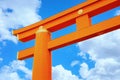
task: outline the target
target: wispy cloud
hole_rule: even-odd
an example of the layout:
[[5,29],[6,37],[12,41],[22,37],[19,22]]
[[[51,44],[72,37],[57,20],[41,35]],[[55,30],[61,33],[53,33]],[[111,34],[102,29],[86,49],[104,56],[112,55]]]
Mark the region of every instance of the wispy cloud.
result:
[[120,15],[120,10],[117,10],[115,14],[115,15],[119,16],[117,15]]
[[[0,80],[31,80],[31,73],[32,75],[31,71],[32,70],[30,70],[25,66],[25,62],[23,61],[19,61],[15,60],[13,61],[8,65],[4,65],[4,66],[0,68]],[[20,77],[22,76],[18,73],[20,72],[22,73],[26,76]]]
[[41,18],[42,17],[38,15],[37,12],[41,5],[41,0],[0,0],[0,41],[6,40],[10,40],[16,43],[17,43],[17,41],[15,37],[11,34],[11,30],[20,28],[21,27],[31,24],[40,20]]
[[73,67],[79,64],[80,62],[77,60],[71,62],[71,67]]
[[0,62],[4,61],[3,60],[3,58],[0,58]]

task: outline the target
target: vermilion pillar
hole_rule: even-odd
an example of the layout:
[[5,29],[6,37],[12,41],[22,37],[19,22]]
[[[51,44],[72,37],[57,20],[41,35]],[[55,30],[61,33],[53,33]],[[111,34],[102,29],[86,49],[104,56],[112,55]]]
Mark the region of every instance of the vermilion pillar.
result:
[[42,27],[40,27],[38,31],[36,33],[36,37],[35,41],[36,39],[35,48],[34,58],[33,67],[32,80],[51,80],[51,54],[49,50],[48,49],[48,43],[50,40],[50,34],[47,30]]

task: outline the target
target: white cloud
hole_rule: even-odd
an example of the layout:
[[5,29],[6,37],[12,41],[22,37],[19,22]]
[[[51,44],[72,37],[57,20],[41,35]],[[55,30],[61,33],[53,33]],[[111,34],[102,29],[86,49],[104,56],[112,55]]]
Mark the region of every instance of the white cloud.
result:
[[73,61],[72,60],[71,67],[73,67],[79,64],[79,61],[77,60]]
[[38,9],[39,9],[41,4],[41,0],[0,0],[0,41],[6,40],[10,40],[16,43],[17,42],[16,37],[11,34],[11,30],[14,29],[21,28],[19,27],[29,25],[40,20],[41,18],[37,13]]
[[16,71],[17,70],[19,70],[25,73],[25,77],[29,79],[31,79],[32,71],[31,73],[31,69],[30,71],[29,69],[25,67],[25,62],[23,61],[13,61],[11,64],[12,69]]
[[[4,65],[4,66],[0,68],[0,80],[31,80],[31,75],[32,73],[30,69],[29,71],[29,69],[25,67],[25,62],[23,61],[13,61],[8,65]],[[22,77],[20,76],[19,72],[21,72],[26,76]]]
[[[98,80],[118,80],[120,79],[119,74],[120,76],[120,46],[119,48],[120,42],[120,30],[116,30],[116,31],[111,32],[104,35],[99,36],[85,41],[83,42],[78,43],[78,45],[82,51],[88,53],[90,55],[91,59],[95,61],[96,63],[94,68],[90,70],[89,71],[86,65],[83,66],[82,64],[82,66],[85,68],[81,68],[80,71],[81,74],[84,79],[89,80],[95,80],[93,79]],[[86,73],[86,74],[83,72],[84,70]]]
[[[87,65],[84,65],[80,70],[80,71],[82,78],[86,79],[87,80],[95,80],[93,79],[98,80],[119,80],[120,78],[119,74],[120,76],[120,63],[111,58],[112,59],[108,58],[109,59],[100,59],[96,62],[95,66],[96,67],[90,70],[89,71]],[[85,64],[87,63],[82,63]]]
[[110,33],[105,34],[91,39],[87,40],[83,42],[78,43],[79,46],[82,51],[87,52],[88,52],[93,60],[101,59],[102,57],[102,59],[109,58],[113,58],[117,60],[119,60],[120,56],[119,52],[120,54],[119,44],[120,46],[120,38],[119,33],[120,35],[120,30],[115,30],[117,31],[114,31]]
[[75,75],[72,74],[71,71],[64,69],[65,68],[61,65],[58,65],[52,68],[53,69],[52,72],[53,70],[52,75],[53,73],[52,79],[55,80],[82,80],[80,79]]
[[86,78],[87,77],[89,73],[87,72],[89,72],[88,69],[88,65],[86,63],[82,63],[80,69],[80,71],[79,72],[82,78]]

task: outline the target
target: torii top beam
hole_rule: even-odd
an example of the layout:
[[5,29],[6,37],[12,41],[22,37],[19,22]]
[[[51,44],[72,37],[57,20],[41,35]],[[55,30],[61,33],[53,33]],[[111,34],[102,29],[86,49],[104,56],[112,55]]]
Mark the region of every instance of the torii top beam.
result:
[[90,17],[92,17],[96,15],[111,9],[116,7],[120,5],[120,0],[88,0],[88,1],[73,7],[60,13],[55,15],[51,17],[36,23],[26,27],[22,28],[18,30],[14,30],[13,33],[13,34],[17,36],[20,41],[25,42],[31,40],[35,38],[35,32],[38,30],[39,26],[43,26],[48,30],[52,32],[59,30],[65,27],[75,23],[76,22],[76,18],[82,16],[86,14]]
[[[87,28],[77,31],[61,37],[50,41],[48,43],[48,48],[50,51],[53,50],[69,45],[74,43],[88,39],[96,36],[101,35],[108,32],[115,30],[120,28],[120,16],[117,16],[115,17],[100,23],[92,26],[88,26]],[[24,50],[19,51],[18,54],[18,59],[21,60],[32,57],[34,56],[34,52],[35,48],[34,46],[29,48],[28,48]],[[78,25],[78,27],[82,27],[80,26]]]

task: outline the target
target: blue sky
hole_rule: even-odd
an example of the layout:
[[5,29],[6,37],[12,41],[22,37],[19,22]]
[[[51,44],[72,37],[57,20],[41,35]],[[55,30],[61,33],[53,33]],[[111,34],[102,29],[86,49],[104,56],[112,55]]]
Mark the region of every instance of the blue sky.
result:
[[[1,0],[0,3],[0,55],[0,80],[8,80],[6,79],[13,80],[31,80],[31,76],[32,64],[33,59],[32,58],[24,60],[25,61],[18,61],[17,58],[17,51],[19,51],[23,49],[28,48],[34,45],[35,41],[34,40],[24,43],[21,42],[16,39],[17,38],[10,33],[14,29],[18,29],[24,26],[26,26],[36,22],[43,19],[47,18],[71,7],[86,1],[87,0],[51,0],[53,1],[45,0],[19,0],[21,1],[15,0]],[[120,43],[120,39],[119,34],[120,34],[120,30],[118,30],[113,32],[94,38],[68,46],[54,51],[52,51],[52,56],[53,80],[118,80],[120,77],[119,78],[120,72],[120,62],[119,57],[120,57],[119,53],[120,53],[119,47]],[[116,8],[102,14],[96,16],[91,19],[93,24],[95,24],[113,17],[118,16],[120,15],[120,7]],[[75,31],[76,29],[75,24],[56,32],[52,33],[52,39],[68,34]],[[113,72],[115,73],[110,73]]]

